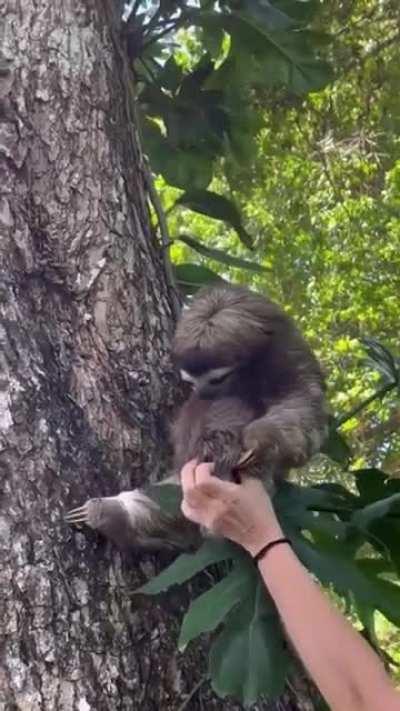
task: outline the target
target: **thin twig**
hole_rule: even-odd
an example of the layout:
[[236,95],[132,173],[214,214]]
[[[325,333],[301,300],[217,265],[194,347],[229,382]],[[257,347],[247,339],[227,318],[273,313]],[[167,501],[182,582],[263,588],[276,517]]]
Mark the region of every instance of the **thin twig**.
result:
[[188,695],[181,705],[179,707],[177,711],[184,711],[187,707],[189,703],[193,698],[198,691],[208,678],[208,676],[203,676],[200,680],[193,688]]
[[164,211],[157,191],[155,187],[151,170],[146,156],[144,154],[143,159],[143,165],[146,183],[150,198],[152,204],[156,213],[159,229],[164,259],[164,266],[168,282],[171,287],[171,295],[175,317],[178,318],[181,310],[178,298],[176,292],[175,280],[169,254],[169,248],[173,242],[170,237],[168,226]]
[[398,383],[394,381],[388,384],[387,384],[378,390],[354,408],[348,413],[344,415],[338,420],[337,425],[338,428],[342,426],[346,422],[354,417],[365,408],[375,400],[383,397],[389,392],[397,387]]
[[143,43],[143,49],[145,50],[161,38],[173,30],[175,31],[182,23],[182,20],[180,18],[176,21],[171,20],[172,24],[157,34],[151,36],[148,40]]
[[143,28],[145,32],[145,36],[148,36],[152,29],[157,26],[159,20],[162,15],[162,11],[160,6],[150,20]]
[[155,85],[159,88],[161,88],[156,76],[155,75],[153,71],[150,67],[146,60],[142,57],[138,57],[138,60],[142,65],[145,70],[149,75],[154,85]]
[[123,50],[120,44],[120,39],[117,34],[113,21],[111,20],[110,25],[112,38],[116,51],[121,59],[122,69],[122,82],[125,93],[125,100],[127,117],[130,123],[134,128],[136,135],[137,146],[140,158],[140,168],[142,169],[149,196],[157,216],[162,246],[162,251],[165,273],[170,295],[173,314],[176,321],[179,317],[181,309],[176,287],[175,280],[169,254],[169,246],[171,242],[169,235],[167,222],[162,207],[161,203],[153,182],[152,174],[144,154],[142,137],[135,92],[133,86],[133,78],[126,54]]

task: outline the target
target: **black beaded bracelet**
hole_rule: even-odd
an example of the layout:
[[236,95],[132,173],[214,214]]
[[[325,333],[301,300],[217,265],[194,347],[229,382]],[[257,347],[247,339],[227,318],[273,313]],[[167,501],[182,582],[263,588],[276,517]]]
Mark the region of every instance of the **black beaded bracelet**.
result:
[[291,541],[287,538],[283,537],[270,542],[263,546],[259,552],[252,558],[256,565],[264,556],[270,549],[277,545],[285,543],[291,546]]

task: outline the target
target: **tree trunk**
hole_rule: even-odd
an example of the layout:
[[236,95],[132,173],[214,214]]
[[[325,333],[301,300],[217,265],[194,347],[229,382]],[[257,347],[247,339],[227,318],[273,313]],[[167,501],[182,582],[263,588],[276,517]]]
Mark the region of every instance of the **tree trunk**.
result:
[[[154,571],[154,558],[123,556],[96,536],[72,531],[63,523],[63,512],[90,497],[110,495],[165,474],[167,445],[166,427],[174,401],[174,377],[168,356],[173,317],[160,249],[150,229],[140,151],[130,121],[123,78],[126,68],[116,41],[118,27],[117,5],[113,0],[13,0],[2,10],[5,26],[0,67],[0,462],[1,491],[0,532],[1,636],[0,697],[4,711],[79,711],[176,709],[205,672],[201,646],[183,658],[176,655],[176,634],[180,602],[170,597],[161,604],[139,602],[129,593]],[[186,708],[201,708],[201,695],[209,708],[222,708],[204,685]]]

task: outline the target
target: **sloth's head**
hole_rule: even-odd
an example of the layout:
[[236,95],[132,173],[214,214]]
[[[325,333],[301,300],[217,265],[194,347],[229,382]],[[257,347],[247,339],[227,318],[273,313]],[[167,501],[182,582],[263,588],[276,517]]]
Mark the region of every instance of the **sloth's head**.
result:
[[193,300],[189,308],[184,311],[178,324],[173,345],[174,359],[181,372],[183,379],[192,383],[200,398],[217,398],[236,394],[238,385],[243,377],[247,377],[261,355],[265,355],[271,343],[278,334],[282,332],[286,319],[279,308],[261,296],[241,287],[220,286],[201,290]]

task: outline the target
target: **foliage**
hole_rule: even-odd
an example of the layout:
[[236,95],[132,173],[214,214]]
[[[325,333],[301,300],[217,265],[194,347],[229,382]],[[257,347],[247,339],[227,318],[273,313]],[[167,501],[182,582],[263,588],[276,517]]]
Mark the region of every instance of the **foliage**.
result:
[[[233,226],[244,245],[251,246],[251,239],[232,200],[207,190],[221,159],[230,158],[242,164],[248,162],[256,148],[255,138],[263,122],[261,111],[257,110],[258,92],[285,87],[293,94],[300,95],[324,86],[332,75],[329,65],[320,56],[320,50],[327,40],[325,34],[308,27],[318,8],[316,0],[270,0],[235,0],[196,2],[185,0],[136,4],[137,11],[126,17],[126,47],[135,72],[142,136],[153,170],[163,176],[167,183],[186,191],[176,202],[217,219],[223,219]],[[171,52],[171,34],[179,29],[190,50],[185,54],[178,51]]]
[[[301,486],[287,483],[280,488],[274,499],[274,505],[284,531],[290,538],[297,554],[304,564],[324,585],[328,585],[340,596],[362,613],[370,639],[375,639],[374,614],[377,609],[396,626],[400,626],[400,587],[395,577],[400,571],[400,481],[390,479],[377,469],[352,471],[357,494],[340,485]],[[282,693],[289,666],[289,660],[278,615],[249,556],[229,542],[208,539],[196,553],[182,555],[168,568],[137,591],[152,595],[186,581],[211,564],[229,559],[232,564],[227,574],[215,585],[192,602],[183,620],[179,642],[180,649],[184,649],[191,640],[204,633],[213,633],[209,664],[210,681],[218,695],[233,695],[246,705],[253,703],[261,695],[272,698]],[[179,507],[180,490],[176,486],[176,506]]]
[[[400,479],[392,479],[376,468],[350,470],[351,484],[349,488],[337,483],[327,483],[309,486],[288,483],[282,484],[274,498],[274,506],[283,528],[299,558],[312,574],[357,613],[367,638],[375,646],[379,646],[375,626],[376,611],[394,625],[400,628],[400,586],[397,581],[400,571]],[[221,696],[232,695],[249,706],[261,696],[271,699],[282,693],[290,665],[279,617],[250,557],[234,544],[216,539],[207,539],[196,553],[180,555],[174,563],[136,592],[155,595],[175,585],[184,583],[209,566],[222,561],[229,561],[228,571],[222,579],[192,602],[183,620],[178,646],[182,650],[200,634],[211,634],[209,673],[213,688]],[[370,360],[382,375],[383,388],[397,388],[400,381],[400,369],[397,359],[384,347],[370,339],[365,344]],[[325,454],[346,467],[349,461],[350,453],[346,442],[337,430],[338,423],[332,418],[329,436],[324,448]],[[177,515],[181,504],[181,488],[170,485],[158,488],[157,501],[168,515]],[[378,388],[374,397],[381,398],[382,388]],[[370,398],[361,407],[369,404]]]
[[[274,500],[278,513],[300,559],[327,588],[344,601],[371,644],[378,645],[377,622],[399,641],[400,481],[382,472],[400,473],[398,321],[400,309],[400,140],[400,78],[398,12],[396,0],[357,0],[338,4],[330,0],[243,0],[190,2],[162,0],[137,5],[127,25],[127,42],[137,82],[137,99],[143,139],[168,218],[169,236],[176,280],[185,296],[193,294],[199,286],[224,279],[249,284],[279,300],[296,319],[327,368],[333,411],[324,455],[299,476],[300,483],[285,485]],[[183,556],[141,591],[153,594],[190,578],[215,561],[228,561],[226,576],[191,604],[183,622],[179,644],[183,648],[203,632],[211,636],[210,677],[219,695],[231,694],[248,704],[261,695],[272,697],[282,689],[288,666],[279,620],[249,560],[235,546],[208,541],[194,556]],[[170,490],[163,505],[170,514],[179,506],[179,492]],[[337,69],[334,83],[326,59]]]

